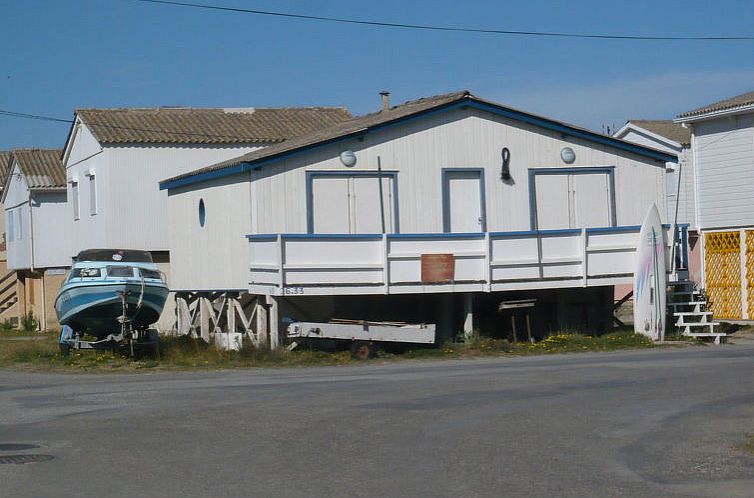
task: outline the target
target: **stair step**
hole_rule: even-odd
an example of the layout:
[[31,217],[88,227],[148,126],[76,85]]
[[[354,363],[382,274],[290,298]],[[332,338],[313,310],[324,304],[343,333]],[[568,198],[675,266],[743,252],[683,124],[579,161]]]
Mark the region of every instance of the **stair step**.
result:
[[713,312],[707,311],[700,311],[696,312],[676,312],[672,314],[675,316],[683,317],[686,316],[710,316],[714,313]]
[[700,327],[702,326],[712,328],[721,324],[718,322],[684,322],[680,321],[675,324],[676,327]]

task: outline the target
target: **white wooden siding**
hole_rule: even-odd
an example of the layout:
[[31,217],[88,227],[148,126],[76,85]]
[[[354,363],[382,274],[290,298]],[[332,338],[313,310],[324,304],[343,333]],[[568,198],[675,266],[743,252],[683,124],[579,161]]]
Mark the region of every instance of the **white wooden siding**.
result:
[[[170,286],[172,290],[243,290],[248,288],[248,244],[243,235],[251,230],[250,204],[248,175],[237,175],[216,180],[205,184],[205,188],[200,190],[177,190],[170,195],[168,204],[169,232],[171,243]],[[199,223],[199,201],[204,200],[205,212],[205,223],[203,227]]]
[[5,217],[14,229],[7,239],[7,257],[8,269],[18,270],[23,269],[70,266],[66,212],[66,194],[62,192],[36,192],[30,195],[25,178],[20,172],[16,164],[14,166],[5,204]]
[[[252,174],[257,194],[256,233],[306,233],[306,171],[342,171],[347,169],[340,162],[338,155],[342,150],[351,149],[357,154],[357,164],[350,170],[375,171],[379,155],[384,170],[397,171],[399,197],[400,231],[407,233],[442,232],[442,168],[476,167],[485,169],[485,184],[487,229],[493,231],[530,230],[528,175],[529,168],[563,167],[615,166],[617,225],[640,224],[650,203],[656,202],[665,221],[665,170],[663,164],[599,145],[564,139],[558,134],[490,115],[481,111],[459,110],[440,113],[379,132],[366,135],[362,141],[355,139],[279,160]],[[507,146],[511,153],[510,169],[514,185],[504,183],[500,180],[501,150]],[[573,165],[564,165],[559,156],[560,149],[565,146],[573,147],[577,159]]]
[[[84,249],[95,247],[120,247],[159,251],[168,250],[167,193],[159,190],[158,182],[167,178],[252,151],[261,146],[254,145],[222,147],[214,146],[109,146],[101,147],[93,137],[86,126],[82,127],[72,147],[66,164],[68,179],[77,178],[79,183],[80,220],[73,221],[73,206],[69,205],[69,214],[73,255]],[[94,172],[96,176],[96,215],[90,212],[91,203],[88,173]]]
[[694,143],[698,183],[698,216],[700,228],[705,229],[754,225],[754,205],[751,186],[754,182],[754,114],[745,115],[694,123]]
[[[695,212],[694,166],[692,154],[688,146],[682,148],[672,147],[666,142],[659,141],[637,130],[630,129],[619,138],[635,143],[678,155],[680,169],[678,168],[674,171],[668,171],[666,177],[666,186],[668,221],[672,222],[676,207],[676,198],[679,198],[678,211],[678,223],[688,223],[691,228],[697,228],[697,222]],[[678,179],[679,171],[681,177],[680,196],[678,190]]]
[[[585,141],[566,138],[559,134],[475,110],[461,109],[435,114],[339,143],[325,146],[281,159],[251,173],[251,192],[233,188],[234,201],[229,201],[228,227],[222,244],[234,244],[247,233],[307,233],[307,171],[376,171],[379,156],[384,171],[397,171],[400,233],[436,233],[443,232],[442,168],[481,168],[485,169],[486,223],[488,231],[518,231],[531,229],[528,175],[530,168],[615,166],[617,225],[640,225],[651,203],[657,203],[663,220],[667,220],[665,202],[665,164],[626,152]],[[182,209],[171,206],[171,254],[175,262],[178,254],[196,252],[191,225],[196,224],[196,208]],[[234,277],[224,280],[210,277],[215,270],[197,265],[172,265],[173,280],[188,288],[198,288],[211,279],[215,288],[235,288],[240,281],[231,269],[223,270]],[[196,204],[210,184],[205,182],[180,189],[170,196],[170,203]],[[504,183],[500,178],[502,147],[508,147],[511,153],[510,170],[514,182]],[[337,156],[345,149],[354,150],[358,161],[352,169],[344,167]],[[560,149],[565,146],[571,147],[577,156],[574,164],[565,165],[560,158]],[[243,273],[247,265],[224,259],[218,265],[237,265],[235,271]],[[243,212],[250,196],[251,221]],[[180,255],[182,261],[193,261],[200,256]]]

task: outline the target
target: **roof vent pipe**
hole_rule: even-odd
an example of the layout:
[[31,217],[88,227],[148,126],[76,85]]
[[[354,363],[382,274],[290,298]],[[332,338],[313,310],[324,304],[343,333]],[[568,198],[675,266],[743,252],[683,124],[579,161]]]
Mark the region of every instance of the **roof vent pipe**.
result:
[[384,111],[389,109],[390,107],[390,92],[385,90],[384,90],[380,92],[382,109]]

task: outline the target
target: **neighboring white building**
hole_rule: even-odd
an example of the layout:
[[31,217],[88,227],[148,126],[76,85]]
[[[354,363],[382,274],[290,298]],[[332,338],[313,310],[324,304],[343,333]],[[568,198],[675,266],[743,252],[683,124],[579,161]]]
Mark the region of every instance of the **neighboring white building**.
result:
[[754,93],[750,92],[680,114],[675,121],[691,130],[691,152],[695,175],[695,197],[697,225],[703,236],[703,278],[710,305],[716,318],[754,319]]
[[58,149],[17,149],[12,152],[11,166],[2,193],[7,231],[7,268],[17,272],[19,285],[18,294],[20,315],[31,310],[39,320],[42,329],[55,326],[54,295],[71,263],[69,247],[70,239],[67,230],[65,172],[60,158],[62,150]]
[[695,211],[695,178],[694,165],[690,147],[691,135],[689,128],[669,120],[630,120],[612,136],[628,141],[644,145],[679,156],[678,167],[667,171],[666,182],[666,190],[668,221],[671,223],[675,221],[685,230],[688,246],[688,261],[677,261],[682,268],[688,269],[690,279],[696,282],[701,282],[701,252],[698,228]]
[[[166,177],[187,172],[207,164],[227,159],[341,122],[350,116],[344,108],[324,107],[298,108],[230,108],[77,109],[64,149],[63,159],[65,166],[68,197],[66,229],[72,242],[67,257],[75,256],[81,250],[95,248],[124,248],[149,250],[166,275],[171,286],[167,214],[167,194],[158,189],[158,181]],[[159,327],[168,327],[174,312],[167,306]]]
[[[173,288],[189,297],[209,291],[267,296],[256,310],[257,319],[269,303],[274,344],[278,301],[292,315],[350,313],[346,318],[416,318],[419,308],[452,311],[454,294],[463,295],[467,313],[488,300],[483,294],[503,291],[496,298],[534,290],[542,305],[559,317],[554,327],[576,323],[564,317],[582,315],[586,320],[607,328],[604,310],[612,308],[612,285],[631,281],[636,233],[650,205],[656,203],[666,223],[666,163],[678,161],[675,154],[628,142],[480,99],[465,91],[417,100],[354,119],[336,126],[162,181],[159,188],[168,191]],[[426,255],[439,253],[452,260],[450,281],[428,283],[421,268]],[[210,316],[211,310],[200,303],[201,316]],[[431,301],[444,295],[452,300]]]

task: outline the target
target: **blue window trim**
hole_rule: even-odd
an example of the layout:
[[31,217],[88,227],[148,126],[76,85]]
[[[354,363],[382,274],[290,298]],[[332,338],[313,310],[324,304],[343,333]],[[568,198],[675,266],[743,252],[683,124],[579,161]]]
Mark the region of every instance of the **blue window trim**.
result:
[[306,184],[307,234],[313,234],[314,217],[313,196],[313,179],[316,177],[325,177],[329,176],[342,177],[355,177],[357,176],[378,178],[379,176],[392,178],[393,200],[393,226],[396,233],[400,232],[399,220],[400,220],[399,212],[398,181],[398,171],[391,171],[363,170],[355,171],[332,171],[310,170],[306,172]]
[[678,162],[678,156],[657,151],[643,146],[568,125],[552,120],[490,103],[476,100],[470,96],[450,103],[373,126],[291,150],[250,162],[245,162],[231,166],[171,180],[170,179],[159,182],[159,190],[171,189],[208,180],[258,169],[264,165],[290,156],[360,136],[372,131],[402,124],[408,121],[457,108],[469,108],[476,109],[560,133],[564,137],[576,138],[604,145],[662,162]]
[[610,198],[610,222],[613,227],[617,226],[616,194],[615,185],[615,166],[589,166],[585,167],[569,167],[547,168],[529,168],[528,173],[529,193],[530,227],[533,231],[538,229],[537,218],[536,195],[536,175],[588,174],[603,173],[607,173],[609,178]]
[[479,177],[480,201],[480,208],[482,220],[481,231],[485,233],[487,224],[486,213],[486,190],[485,173],[484,168],[474,167],[456,167],[452,168],[441,168],[441,181],[443,229],[443,233],[450,233],[450,198],[448,178],[448,173],[461,172],[467,172],[478,173]]

